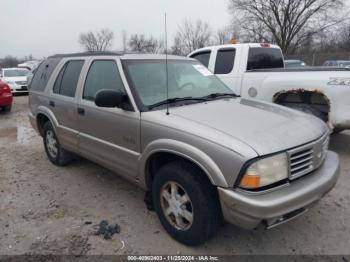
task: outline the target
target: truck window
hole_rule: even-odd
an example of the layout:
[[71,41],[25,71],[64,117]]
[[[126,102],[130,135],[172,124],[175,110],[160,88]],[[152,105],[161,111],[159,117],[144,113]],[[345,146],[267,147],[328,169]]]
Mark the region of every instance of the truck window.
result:
[[75,61],[70,61],[65,64],[61,70],[55,82],[53,92],[64,96],[70,97],[74,97],[75,95],[76,90],[79,78],[84,62],[83,60],[73,60]]
[[192,55],[191,58],[193,58],[197,60],[201,63],[206,67],[210,66],[209,65],[209,63],[211,51],[202,51],[204,52],[197,53]]
[[83,99],[94,101],[95,96],[97,92],[103,89],[109,89],[118,91],[125,92],[124,86],[123,84],[115,61],[103,60],[97,60],[92,63],[90,68],[86,79],[85,84],[83,95]]
[[262,69],[283,68],[284,68],[284,64],[283,57],[281,50],[276,48],[250,48],[248,57],[248,61],[247,70]]
[[215,74],[228,74],[232,72],[234,66],[235,54],[236,53],[235,49],[220,49],[222,50],[218,50],[215,66]]

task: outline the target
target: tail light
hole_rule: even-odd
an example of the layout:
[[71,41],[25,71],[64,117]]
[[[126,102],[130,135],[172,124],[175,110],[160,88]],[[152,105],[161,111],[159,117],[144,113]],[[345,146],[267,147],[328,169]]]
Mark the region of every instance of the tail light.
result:
[[1,81],[0,82],[0,94],[4,94],[9,93],[11,94],[11,90],[9,86],[5,83]]
[[270,48],[270,44],[268,43],[262,43],[260,44],[262,48]]

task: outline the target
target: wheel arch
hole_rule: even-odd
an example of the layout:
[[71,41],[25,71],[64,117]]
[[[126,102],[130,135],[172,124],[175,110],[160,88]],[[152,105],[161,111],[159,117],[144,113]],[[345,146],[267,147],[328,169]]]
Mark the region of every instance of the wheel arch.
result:
[[56,133],[56,129],[58,125],[58,124],[57,120],[51,111],[44,107],[39,107],[36,116],[36,120],[38,131],[41,136],[43,135],[43,130],[44,124],[48,121],[50,121],[52,124],[55,131]]
[[140,173],[141,183],[146,189],[150,189],[156,172],[161,167],[165,164],[174,161],[187,161],[199,168],[206,176],[206,177],[213,185],[223,187],[228,187],[227,182],[219,167],[216,164],[209,156],[199,149],[185,143],[177,141],[164,139],[151,143],[145,150],[141,158]]
[[298,89],[284,90],[274,94],[272,98],[272,102],[278,104],[285,106],[299,104],[299,105],[306,104],[311,106],[315,108],[325,114],[325,121],[329,123],[329,116],[331,112],[331,102],[327,95],[322,91],[318,89],[305,89],[302,88]]

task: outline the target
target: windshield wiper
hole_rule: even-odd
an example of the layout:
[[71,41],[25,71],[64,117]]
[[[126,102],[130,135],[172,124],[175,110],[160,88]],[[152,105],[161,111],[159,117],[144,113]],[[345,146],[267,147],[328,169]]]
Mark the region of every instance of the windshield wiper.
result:
[[151,110],[157,107],[164,105],[171,104],[179,102],[188,101],[209,101],[208,98],[203,98],[185,97],[181,98],[177,97],[175,98],[171,98],[164,100],[152,105],[151,105],[147,107]]
[[233,93],[213,93],[209,95],[202,98],[208,99],[212,99],[224,97],[233,97],[235,98],[240,97],[240,96]]

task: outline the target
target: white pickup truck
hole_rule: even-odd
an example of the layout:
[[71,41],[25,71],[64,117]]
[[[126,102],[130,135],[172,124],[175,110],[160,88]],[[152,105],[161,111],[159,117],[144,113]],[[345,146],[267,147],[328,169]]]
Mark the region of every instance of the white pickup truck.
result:
[[199,61],[231,88],[236,94],[240,95],[244,98],[256,99],[279,104],[312,114],[324,120],[334,132],[339,132],[346,129],[350,129],[350,70],[345,68],[337,68],[313,67],[284,69],[284,58],[281,49],[277,46],[263,43],[261,44],[244,44],[226,45],[207,47],[192,52],[189,56]]

